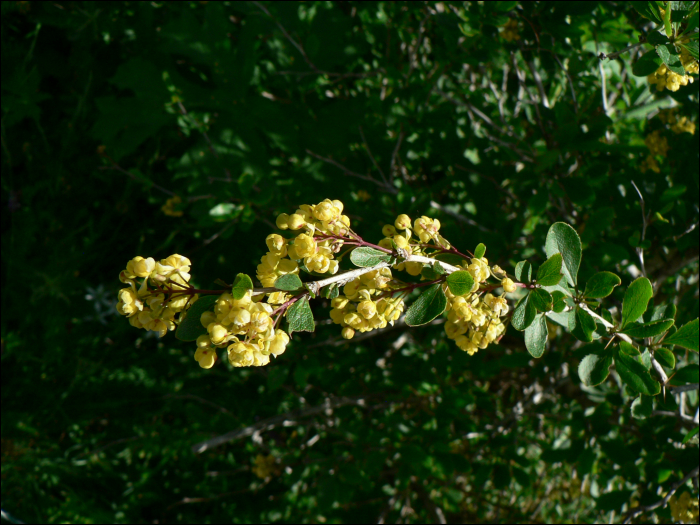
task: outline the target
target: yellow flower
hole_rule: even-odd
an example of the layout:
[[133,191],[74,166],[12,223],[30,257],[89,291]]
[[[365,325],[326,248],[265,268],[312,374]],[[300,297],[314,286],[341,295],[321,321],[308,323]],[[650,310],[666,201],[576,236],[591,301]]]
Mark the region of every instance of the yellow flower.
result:
[[201,347],[196,350],[194,358],[199,363],[200,367],[207,369],[212,368],[216,361],[217,357],[215,350],[210,348],[203,348]]
[[518,32],[518,26],[517,21],[513,19],[509,19],[503,27],[503,31],[499,34],[503,39],[509,42],[520,39]]

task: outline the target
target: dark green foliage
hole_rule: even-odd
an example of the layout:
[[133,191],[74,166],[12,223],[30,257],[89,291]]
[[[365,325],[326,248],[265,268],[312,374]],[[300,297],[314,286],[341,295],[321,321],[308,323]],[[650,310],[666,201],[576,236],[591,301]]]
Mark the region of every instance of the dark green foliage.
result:
[[[433,522],[619,522],[634,503],[653,504],[698,463],[697,424],[684,419],[697,412],[697,390],[687,390],[683,404],[670,389],[698,382],[698,134],[676,133],[655,115],[666,107],[698,126],[698,81],[675,92],[650,90],[645,77],[664,63],[678,71],[678,51],[667,31],[695,33],[698,14],[680,2],[665,21],[656,2],[426,2],[128,2],[2,2],[2,509],[26,523]],[[239,273],[254,277],[269,233],[277,233],[275,217],[327,198],[342,200],[354,230],[374,244],[399,213],[440,219],[440,233],[464,255],[471,248],[529,286],[512,293],[510,325],[504,337],[471,357],[446,338],[440,317],[446,299],[438,284],[412,295],[412,314],[392,327],[344,341],[327,316],[337,286],[321,290],[322,298],[295,301],[289,320],[294,337],[285,353],[263,368],[230,368],[222,351],[212,370],[198,368],[194,344],[136,329],[115,312],[119,273],[136,254],[160,260],[175,252],[192,259],[192,284],[210,290],[218,277],[235,295],[251,286]],[[669,143],[668,153],[655,156],[660,170],[641,168],[650,153],[644,139],[657,130]],[[250,471],[256,455],[274,455],[280,471],[264,481]],[[192,340],[205,330],[192,310],[177,335]],[[634,520],[669,522],[669,508],[659,507]],[[647,338],[628,345],[608,341],[619,330]],[[662,395],[653,356],[671,378]],[[638,44],[640,34],[649,39],[610,61],[597,58]],[[503,25],[514,21],[519,39],[506,40]],[[193,308],[213,308],[213,296],[203,296]],[[681,45],[697,59],[697,38]],[[341,263],[349,269],[362,252],[356,250]],[[439,259],[457,265],[465,258],[448,253]],[[379,251],[366,257],[389,261],[392,256]]]

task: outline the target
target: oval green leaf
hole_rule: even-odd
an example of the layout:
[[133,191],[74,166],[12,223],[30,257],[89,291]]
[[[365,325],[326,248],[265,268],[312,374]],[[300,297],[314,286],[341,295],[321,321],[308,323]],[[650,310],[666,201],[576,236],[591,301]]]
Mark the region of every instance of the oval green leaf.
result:
[[518,281],[524,283],[530,283],[532,278],[532,265],[527,261],[521,261],[516,264],[515,271],[515,276]]
[[574,311],[574,315],[569,318],[569,330],[578,340],[586,342],[591,342],[593,339],[593,333],[596,328],[595,320],[584,310],[577,306]]
[[288,308],[286,312],[286,316],[288,324],[288,332],[290,336],[294,331],[298,332],[303,331],[313,332],[315,328],[314,318],[307,298],[303,297]]
[[539,358],[543,355],[548,336],[548,330],[545,317],[543,314],[538,314],[534,320],[525,330],[524,336],[526,348],[533,357]]
[[579,377],[584,385],[589,386],[596,386],[606,380],[609,374],[609,369],[613,361],[612,352],[607,350],[599,354],[590,354],[585,357],[579,365],[578,370]]
[[449,274],[446,279],[449,289],[453,295],[457,297],[466,295],[471,292],[474,282],[472,275],[468,271],[461,270]]
[[653,290],[650,281],[645,277],[640,277],[632,282],[626,291],[623,300],[622,312],[621,329],[624,330],[628,324],[634,322],[642,316],[646,310],[649,302],[653,294]]
[[562,256],[562,272],[571,286],[576,286],[577,282],[577,276],[581,260],[581,256],[582,252],[581,243],[578,233],[569,225],[565,223],[559,222],[552,225],[548,232],[545,245],[545,250],[548,258],[559,252]]
[[631,413],[634,418],[639,419],[644,419],[652,415],[653,407],[653,398],[649,396],[641,395],[636,399],[634,400],[631,406]]
[[678,75],[685,76],[685,70],[680,60],[678,52],[672,44],[662,44],[655,47],[657,53],[663,62],[668,68],[670,70]]
[[658,55],[655,50],[650,50],[643,55],[633,65],[632,72],[634,76],[645,77],[655,72],[663,63],[662,59]]
[[655,321],[647,323],[631,323],[621,332],[631,337],[641,338],[652,337],[666,332],[674,323],[674,319],[664,319]]
[[526,329],[533,321],[537,313],[537,311],[531,301],[530,294],[529,294],[519,300],[515,307],[511,321],[512,326],[517,330],[522,331]]
[[669,382],[673,385],[682,385],[690,383],[699,383],[699,371],[700,369],[698,364],[690,364],[678,370],[674,375]]
[[612,272],[605,271],[594,274],[585,285],[584,297],[589,298],[603,298],[608,296],[611,294],[615,287],[621,284],[621,278]]
[[484,256],[485,255],[486,247],[483,243],[479,243],[475,249],[474,254],[475,258],[480,258]]
[[426,289],[421,295],[408,309],[405,316],[405,321],[408,326],[420,326],[428,323],[444,312],[447,303],[447,299],[440,284],[434,284]]
[[209,295],[200,297],[188,310],[185,318],[180,324],[175,335],[177,339],[184,341],[194,341],[201,335],[207,333],[207,329],[201,325],[200,318],[203,313],[211,309],[216,302],[219,296]]
[[536,279],[537,283],[543,286],[552,286],[557,284],[561,278],[562,257],[560,253],[556,253],[547,259],[538,269]]
[[370,247],[360,247],[353,250],[350,255],[350,259],[352,263],[359,267],[368,267],[375,266],[381,263],[386,263],[391,262],[392,258],[391,254],[380,251]]
[[549,292],[540,288],[536,288],[531,291],[531,300],[534,307],[540,312],[547,312],[552,310],[553,299]]
[[557,313],[562,312],[566,307],[566,300],[565,302],[566,295],[562,292],[558,290],[554,290],[556,291],[551,292],[552,300],[552,310]]
[[231,293],[234,299],[239,300],[243,298],[246,294],[248,290],[253,289],[253,284],[252,280],[248,275],[243,273],[239,273],[236,277],[233,284]]
[[663,366],[671,369],[675,368],[675,356],[672,351],[666,348],[661,347],[654,350],[654,356],[657,361]]
[[661,389],[660,385],[651,375],[641,363],[634,358],[618,350],[615,353],[615,363],[616,369],[620,377],[630,388],[636,392],[652,396],[659,394]]
[[663,341],[664,344],[673,344],[697,352],[699,351],[699,334],[698,329],[699,325],[699,321],[696,317],[696,319],[685,324],[676,332]]
[[303,284],[298,275],[294,274],[286,274],[281,276],[275,281],[274,286],[276,289],[284,291],[294,291],[302,288]]

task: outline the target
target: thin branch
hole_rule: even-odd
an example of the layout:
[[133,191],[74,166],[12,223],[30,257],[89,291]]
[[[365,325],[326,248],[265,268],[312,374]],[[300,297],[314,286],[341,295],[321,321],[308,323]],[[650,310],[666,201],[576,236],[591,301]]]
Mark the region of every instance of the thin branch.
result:
[[635,44],[631,45],[624,49],[610,54],[606,54],[602,52],[597,56],[601,61],[605,59],[611,60],[616,58],[621,54],[641,46],[647,42],[640,42]]
[[659,507],[665,507],[669,500],[681,486],[683,486],[688,480],[697,476],[700,469],[700,467],[696,467],[679,481],[674,484],[669,488],[668,492],[664,498],[650,505],[640,506],[635,507],[628,512],[622,523],[630,523],[632,518],[644,512],[655,509]]
[[364,135],[363,131],[361,126],[358,126],[359,132],[363,141],[366,150],[372,162],[380,174],[384,183],[384,186],[391,189],[393,193],[397,193],[399,191],[390,184],[381,168],[378,164],[373,155]]
[[[641,192],[633,180],[630,180],[631,183],[637,192],[639,196],[640,203],[642,215],[643,225],[641,237],[641,242],[643,243],[645,239],[647,226],[647,217],[645,211],[645,202]],[[644,258],[644,252],[642,246],[636,248],[637,253],[641,264],[642,275],[647,276]]]
[[362,397],[350,398],[343,397],[332,399],[327,397],[323,404],[312,407],[302,410],[279,415],[267,418],[259,422],[244,428],[224,434],[208,440],[195,444],[191,448],[194,453],[198,454],[232,441],[248,437],[265,430],[269,431],[278,426],[292,426],[298,424],[300,419],[316,415],[322,413],[329,413],[336,409],[344,406],[351,405],[362,407],[367,407],[366,397]]
[[694,423],[694,418],[690,416],[676,412],[661,410],[655,410],[652,412],[652,416],[665,416],[674,417],[690,423]]
[[310,150],[306,149],[305,151],[309,154],[318,159],[335,166],[342,170],[343,170],[344,174],[355,177],[372,182],[379,186],[384,187],[384,184],[370,176],[366,175],[360,174],[349,169],[337,162],[332,159],[327,158],[322,156],[315,153]]
[[700,388],[700,384],[696,383],[692,383],[694,384],[689,384],[676,387],[673,388],[668,391],[672,394],[674,394],[693,390],[697,390]]
[[399,136],[395,147],[392,153],[390,164],[390,170],[389,168],[390,175],[393,179],[394,174],[395,162],[404,137],[403,125],[401,123]]
[[475,221],[457,212],[449,210],[438,203],[434,201],[430,201],[430,206],[434,208],[438,209],[446,214],[451,216],[459,221],[463,222],[477,228],[482,231],[489,233],[492,233],[492,231]]
[[268,16],[272,19],[284,35],[300,53],[308,65],[317,73],[325,73],[317,68],[314,63],[310,60],[303,47],[299,43],[295,41],[282,25],[277,21],[263,5],[256,1],[251,2],[255,5]]

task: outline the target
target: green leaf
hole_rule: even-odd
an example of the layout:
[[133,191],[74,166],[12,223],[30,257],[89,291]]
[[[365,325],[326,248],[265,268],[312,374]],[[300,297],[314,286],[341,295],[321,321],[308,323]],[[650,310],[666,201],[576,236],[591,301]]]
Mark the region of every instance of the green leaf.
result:
[[619,350],[627,355],[632,356],[638,356],[642,354],[639,349],[633,345],[625,341],[620,341],[619,346]]
[[613,362],[613,358],[612,351],[608,349],[602,349],[597,353],[590,354],[583,358],[578,368],[579,377],[584,385],[589,386],[596,386],[606,380],[609,374],[609,369]]
[[652,45],[657,46],[655,45],[660,45],[668,43],[669,41],[668,37],[664,33],[653,31],[647,35],[647,42]]
[[515,307],[511,321],[512,326],[517,330],[522,331],[526,329],[533,321],[538,312],[531,301],[530,294],[527,295],[519,300]]
[[665,31],[667,36],[670,37],[673,33],[671,21],[671,15],[672,11],[671,6],[667,6],[667,8],[663,14],[662,17],[663,22]]
[[243,273],[239,273],[236,277],[233,284],[231,293],[234,299],[239,300],[243,298],[246,295],[247,291],[253,289],[253,284],[252,280],[248,275]]
[[677,310],[676,305],[672,304],[663,304],[655,307],[652,314],[650,321],[654,321],[664,319],[675,319]]
[[[698,60],[699,56],[699,44],[697,40],[695,40],[684,44],[680,44],[680,47],[686,49],[691,56],[697,60]],[[695,17],[697,20],[697,13]]]
[[621,329],[624,329],[630,323],[634,322],[642,316],[646,310],[649,301],[654,293],[650,281],[645,277],[640,277],[632,282],[626,291],[623,300]]
[[421,270],[421,276],[426,280],[432,281],[440,278],[440,274],[434,270],[433,266],[428,265],[424,265]]
[[479,243],[475,249],[474,254],[475,258],[480,258],[484,256],[486,250],[486,246],[482,243]]
[[641,338],[652,337],[666,332],[674,323],[674,319],[664,319],[645,323],[630,323],[626,329],[622,330],[623,333],[631,337]]
[[540,288],[536,288],[531,291],[531,300],[533,305],[538,311],[542,312],[546,312],[552,309],[553,300],[551,295],[547,291]]
[[561,275],[562,257],[560,253],[557,253],[553,255],[538,268],[536,282],[543,286],[550,286],[555,285],[561,280]]
[[639,397],[634,400],[631,406],[631,413],[634,418],[639,419],[644,419],[651,416],[653,409],[653,397],[648,396],[644,395],[640,395]]
[[433,268],[435,272],[439,275],[443,275],[447,273],[443,266],[441,265],[439,261],[435,261],[433,264]]
[[274,286],[276,289],[284,291],[295,291],[302,288],[303,284],[298,275],[289,273],[281,276],[275,281]]
[[176,338],[182,341],[194,341],[201,335],[207,333],[206,328],[202,326],[200,319],[201,315],[212,308],[216,302],[219,296],[209,295],[199,297],[197,301],[187,310],[187,314],[185,318],[180,324],[176,332]]
[[612,272],[604,271],[595,274],[589,279],[585,286],[584,297],[589,298],[603,298],[609,296],[615,287],[621,284],[621,278]]
[[420,326],[428,323],[444,312],[447,303],[447,299],[440,284],[434,284],[426,289],[421,295],[408,309],[405,316],[405,321],[408,326]]
[[590,342],[593,340],[593,333],[596,328],[596,324],[594,318],[584,310],[577,306],[574,311],[574,315],[569,318],[569,330],[572,334],[575,337],[581,341]]
[[662,59],[658,55],[654,49],[643,54],[633,65],[632,71],[635,76],[645,77],[655,72],[663,63]]
[[313,332],[315,328],[314,319],[307,297],[302,297],[288,308],[286,312],[286,316],[288,324],[288,332],[290,336],[294,332],[306,331]]
[[656,52],[669,69],[673,72],[682,76],[685,76],[685,71],[679,57],[679,55],[673,44],[666,44],[656,46]]
[[673,385],[682,385],[690,383],[691,384],[700,382],[699,375],[699,371],[700,369],[698,364],[690,364],[678,370],[671,379],[670,382]]
[[655,2],[651,1],[633,1],[631,3],[633,8],[641,15],[659,24],[662,24],[662,21],[658,7]]
[[661,347],[655,349],[654,354],[655,359],[663,366],[671,369],[675,368],[675,356],[671,350]]
[[532,265],[527,261],[521,261],[516,264],[515,271],[515,276],[518,281],[524,283],[530,283],[532,278]]
[[[693,437],[697,436],[700,429],[700,427],[696,427],[692,429],[691,429],[682,440],[682,444],[686,444],[693,439]],[[695,442],[697,442],[697,439],[695,439]]]
[[548,330],[545,317],[543,314],[538,314],[534,321],[525,329],[525,336],[524,334],[526,348],[533,357],[539,358],[543,355],[548,336]]
[[449,289],[454,296],[457,297],[466,295],[470,293],[474,284],[474,280],[472,276],[468,271],[461,270],[452,273],[447,276],[446,280]]
[[339,296],[339,292],[338,285],[337,283],[333,283],[321,289],[321,296],[331,300]]
[[556,291],[551,292],[552,300],[552,310],[557,313],[562,312],[566,307],[566,294],[558,290],[554,290]]
[[546,237],[545,250],[548,258],[552,256],[556,253],[561,253],[562,257],[562,272],[570,285],[575,287],[577,283],[577,276],[581,260],[582,253],[581,242],[577,232],[569,225],[565,223],[559,222],[551,226]]
[[387,263],[392,261],[392,255],[369,247],[360,247],[353,250],[350,255],[350,259],[352,263],[359,267],[368,267],[375,266],[381,263]]
[[616,349],[615,354],[615,362],[616,370],[621,378],[630,388],[636,392],[652,396],[657,395],[661,389],[660,384],[651,375],[642,364],[632,357]]
[[697,352],[699,351],[699,333],[698,329],[699,325],[699,321],[698,318],[685,324],[677,331],[662,342],[665,344],[673,344]]

